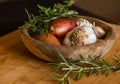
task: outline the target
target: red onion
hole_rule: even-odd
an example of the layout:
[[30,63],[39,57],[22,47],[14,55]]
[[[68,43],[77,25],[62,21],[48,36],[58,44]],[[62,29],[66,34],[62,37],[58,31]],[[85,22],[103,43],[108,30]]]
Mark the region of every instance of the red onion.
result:
[[63,37],[66,33],[74,28],[76,24],[75,23],[73,20],[64,18],[56,18],[58,19],[54,20],[50,26],[50,30],[52,31],[52,34],[58,37]]

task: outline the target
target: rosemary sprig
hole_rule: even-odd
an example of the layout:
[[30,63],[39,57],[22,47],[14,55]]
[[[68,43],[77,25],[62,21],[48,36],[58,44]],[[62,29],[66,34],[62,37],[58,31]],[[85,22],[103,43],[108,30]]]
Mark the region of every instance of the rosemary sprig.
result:
[[71,5],[72,7],[73,1],[74,0],[63,0],[64,4],[65,5],[58,3],[59,4],[54,4],[54,5],[53,7],[49,7],[47,8],[43,6],[39,5],[37,5],[39,9],[39,11],[38,9],[39,14],[40,15],[36,16],[33,14],[29,13],[27,9],[24,10],[26,11],[28,18],[28,20],[27,25],[28,23],[30,27],[29,32],[30,33],[36,33],[40,34],[43,33],[47,33],[49,32],[49,28],[47,27],[49,27],[49,23],[54,20],[60,17],[71,17],[76,15],[77,13],[76,11],[70,10]]
[[108,76],[109,75],[109,71],[120,72],[120,54],[116,54],[114,60],[113,58],[113,62],[115,62],[115,65],[111,65],[111,64],[104,60],[95,60],[90,57],[91,61],[86,60],[81,56],[80,55],[81,59],[82,60],[76,61],[68,61],[59,53],[60,56],[62,60],[62,62],[58,63],[54,62],[56,63],[50,63],[48,64],[55,66],[53,67],[57,67],[56,68],[54,72],[57,77],[58,78],[53,78],[59,82],[56,84],[70,84],[71,74],[74,80],[80,80],[85,72],[88,75],[86,76],[90,76],[94,74],[97,76],[101,73],[104,73],[105,76]]

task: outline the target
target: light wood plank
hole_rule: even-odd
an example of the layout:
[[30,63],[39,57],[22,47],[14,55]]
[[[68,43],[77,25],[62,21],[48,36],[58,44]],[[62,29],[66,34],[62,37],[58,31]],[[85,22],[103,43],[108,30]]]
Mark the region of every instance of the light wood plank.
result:
[[[51,81],[51,77],[53,77],[52,71],[52,67],[48,66],[46,62],[38,58],[28,51],[28,50],[24,45],[21,40],[19,30],[18,30],[1,37],[0,38],[0,84],[56,84],[56,81],[52,80]],[[76,81],[71,80],[71,84],[120,84],[120,73],[112,73],[107,77],[106,77],[103,75],[97,76],[99,77],[93,76],[87,77],[85,76],[79,81],[76,82]],[[114,53],[115,53],[119,52],[120,48],[120,26],[114,25],[112,25],[115,29],[117,33],[117,35],[115,43],[111,50],[106,54],[103,58],[110,62],[111,62],[113,57],[114,57]]]

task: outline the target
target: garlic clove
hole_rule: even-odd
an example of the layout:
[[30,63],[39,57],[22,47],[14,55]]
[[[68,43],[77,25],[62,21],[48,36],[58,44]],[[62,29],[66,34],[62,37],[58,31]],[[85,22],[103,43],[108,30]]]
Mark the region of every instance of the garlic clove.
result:
[[93,29],[98,39],[102,38],[105,34],[105,32],[101,27],[97,26],[96,26],[94,27],[93,28]]

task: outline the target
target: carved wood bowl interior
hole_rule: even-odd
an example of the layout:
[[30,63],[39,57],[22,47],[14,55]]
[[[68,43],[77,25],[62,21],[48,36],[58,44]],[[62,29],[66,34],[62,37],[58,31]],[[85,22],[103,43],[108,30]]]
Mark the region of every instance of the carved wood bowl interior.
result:
[[106,33],[103,39],[99,40],[95,43],[87,45],[75,46],[63,46],[65,45],[59,46],[57,45],[47,44],[41,41],[39,41],[30,36],[30,33],[29,35],[28,30],[29,26],[27,25],[23,25],[21,29],[21,38],[24,44],[28,49],[31,52],[36,56],[43,60],[51,62],[51,61],[55,61],[57,62],[61,61],[60,57],[58,53],[58,52],[62,54],[62,55],[65,59],[69,60],[73,59],[71,60],[75,61],[80,59],[80,55],[82,55],[85,59],[89,60],[89,56],[90,56],[95,59],[100,57],[107,53],[110,50],[114,43],[115,39],[115,32],[113,28],[107,23],[98,19],[90,17],[84,16],[80,16],[80,15],[76,17],[78,18],[84,18],[93,23],[94,21],[95,23],[95,24],[101,27],[105,30]]

